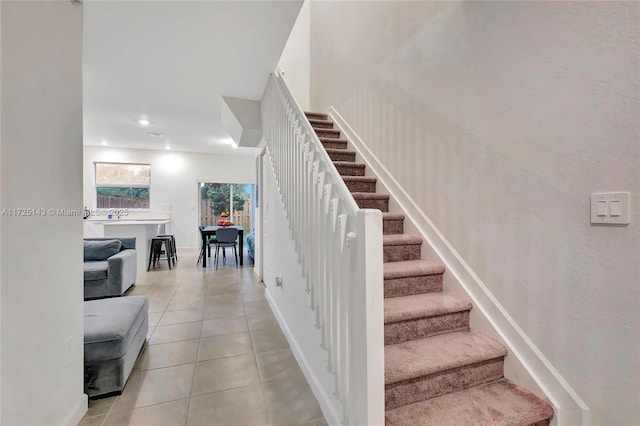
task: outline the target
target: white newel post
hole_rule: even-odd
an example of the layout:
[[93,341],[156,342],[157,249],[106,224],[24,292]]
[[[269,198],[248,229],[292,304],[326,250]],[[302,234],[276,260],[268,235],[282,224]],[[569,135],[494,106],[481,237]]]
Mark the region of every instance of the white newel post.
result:
[[366,426],[384,425],[384,329],[383,278],[382,213],[378,210],[360,209],[356,216],[356,233],[357,237],[354,267],[356,268],[350,296],[349,325],[351,346],[350,357],[350,388],[351,425]]

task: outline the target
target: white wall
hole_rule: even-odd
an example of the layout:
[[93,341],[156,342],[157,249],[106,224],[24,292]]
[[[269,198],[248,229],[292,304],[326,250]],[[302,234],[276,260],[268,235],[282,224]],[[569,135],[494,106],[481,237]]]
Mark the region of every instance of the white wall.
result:
[[[333,379],[327,369],[327,352],[320,348],[321,337],[318,329],[314,327],[315,313],[309,309],[309,296],[305,291],[305,284],[299,264],[282,202],[275,183],[275,178],[268,154],[263,156],[262,171],[261,206],[263,217],[262,225],[263,247],[262,257],[263,265],[263,276],[267,297],[281,325],[313,391],[322,408],[324,416],[330,424],[338,424],[340,417],[339,405],[333,395]],[[275,287],[275,276],[282,276],[283,286]]]
[[293,94],[303,110],[308,111],[310,104],[310,0],[306,0],[302,6],[279,61],[278,66],[284,72],[287,83]]
[[[312,2],[311,7],[311,109],[321,111],[332,105],[337,109],[429,217],[563,377],[592,410],[592,425],[623,426],[640,423],[640,310],[640,264],[640,72],[640,3],[626,2]],[[623,228],[589,225],[589,194],[604,190],[632,192],[632,224]]]
[[[83,324],[82,217],[44,216],[12,216],[4,213],[0,218],[2,233],[0,237],[1,256],[1,371],[2,399],[0,405],[0,425],[22,426],[76,424],[86,410],[87,401],[83,391]],[[2,152],[0,171],[2,209],[53,208],[77,209],[82,206],[82,73],[81,65],[82,39],[82,8],[68,2],[16,2],[4,1],[0,3],[2,39],[2,125],[1,130]]]
[[[0,408],[1,410],[2,392],[2,337],[1,333],[2,327],[2,287],[2,261],[1,263],[2,255],[2,220],[0,220]],[[0,7],[0,104],[2,97],[2,57],[1,53],[2,39],[2,7]],[[2,141],[1,123],[0,125],[0,159],[3,157]],[[2,187],[3,178],[2,177],[2,165],[0,160],[0,188]],[[0,123],[2,122],[2,109],[0,106]],[[2,195],[0,191],[0,208],[2,204]],[[0,414],[0,424],[2,419]]]
[[125,162],[146,163],[151,165],[150,210],[171,210],[171,232],[175,235],[178,248],[192,248],[199,247],[199,235],[197,227],[199,223],[198,214],[199,191],[198,182],[256,183],[255,160],[254,155],[229,155],[168,151],[160,151],[84,146],[84,166],[83,170],[84,200],[85,205],[91,208],[95,208],[96,199],[94,173],[94,162]]

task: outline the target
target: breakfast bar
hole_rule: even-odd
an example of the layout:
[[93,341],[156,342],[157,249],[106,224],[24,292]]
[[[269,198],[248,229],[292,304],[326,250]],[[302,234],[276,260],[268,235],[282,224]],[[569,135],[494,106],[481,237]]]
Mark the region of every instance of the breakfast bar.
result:
[[171,219],[164,219],[154,220],[143,219],[139,220],[93,220],[84,222],[92,229],[92,234],[101,237],[135,237],[138,242],[137,247],[138,252],[137,259],[137,266],[138,272],[146,271],[147,267],[146,262],[149,257],[150,245],[150,240],[158,235],[169,234],[170,230]]

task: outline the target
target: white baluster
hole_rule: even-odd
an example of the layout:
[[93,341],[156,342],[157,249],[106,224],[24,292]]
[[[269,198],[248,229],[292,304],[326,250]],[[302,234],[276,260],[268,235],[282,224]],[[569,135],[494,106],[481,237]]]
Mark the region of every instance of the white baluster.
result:
[[330,343],[328,333],[327,323],[329,315],[329,276],[330,272],[329,267],[329,258],[331,254],[331,240],[330,236],[331,228],[331,222],[330,218],[331,212],[331,197],[332,183],[326,183],[324,187],[323,210],[324,215],[322,228],[324,231],[322,235],[322,255],[323,261],[321,265],[322,271],[322,279],[321,283],[322,287],[321,296],[321,313],[322,347],[327,349]]
[[317,229],[319,221],[318,217],[319,213],[319,193],[318,189],[319,177],[319,162],[313,160],[313,155],[311,159],[313,166],[311,189],[310,210],[311,216],[310,227],[312,244],[310,246],[310,256],[311,260],[310,265],[310,305],[312,310],[315,310],[317,293],[316,289],[317,285],[319,264],[318,247],[316,243],[317,239]]
[[[342,315],[342,288],[349,283],[344,280],[342,266],[345,260],[345,255],[347,215],[341,212],[336,218],[336,227],[335,234],[337,238],[337,242],[335,252],[336,263],[334,269],[334,274],[335,280],[332,306],[333,310],[332,314],[336,324],[333,329],[334,334],[332,338],[334,348],[335,370],[335,395],[340,401],[342,398],[342,392],[341,379],[343,372],[343,361],[342,351],[344,350],[341,339],[342,335],[343,320]],[[338,208],[338,203],[336,203],[336,211]]]
[[337,323],[336,312],[336,302],[335,295],[337,292],[337,283],[338,279],[336,274],[340,260],[339,257],[339,242],[338,227],[339,205],[339,199],[334,196],[330,201],[330,212],[328,234],[330,239],[329,244],[329,261],[327,269],[328,274],[327,303],[326,309],[328,320],[326,335],[329,343],[329,371],[335,373],[337,354],[336,333],[335,328]]
[[322,269],[324,264],[322,252],[323,248],[320,240],[322,235],[324,222],[324,217],[322,205],[323,201],[324,183],[325,172],[321,170],[318,174],[317,188],[316,193],[317,198],[316,201],[316,220],[314,225],[315,229],[316,263],[316,275],[314,285],[315,300],[314,301],[314,308],[316,315],[316,327],[320,329],[320,316],[319,301],[321,296],[320,292],[322,279]]
[[350,298],[354,272],[353,264],[356,257],[355,252],[357,241],[357,236],[355,232],[348,232],[346,239],[346,251],[345,262],[343,266],[343,276],[347,285],[343,286],[342,290],[343,298],[342,313],[344,324],[342,339],[343,343],[342,358],[343,371],[341,375],[342,379],[342,383],[343,395],[345,395],[343,407],[343,425],[351,425],[351,420],[350,416],[352,408],[349,399],[351,379],[352,375],[351,368],[352,356],[350,334],[350,308],[351,302]]

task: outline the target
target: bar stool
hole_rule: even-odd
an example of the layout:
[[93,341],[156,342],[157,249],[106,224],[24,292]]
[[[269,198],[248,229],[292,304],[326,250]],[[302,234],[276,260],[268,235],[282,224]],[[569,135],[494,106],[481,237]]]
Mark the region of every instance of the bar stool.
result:
[[[147,272],[151,267],[152,261],[155,269],[156,262],[160,263],[161,254],[166,253],[169,269],[172,269],[172,261],[170,255],[170,251],[171,239],[167,237],[157,237],[151,239],[151,246]],[[165,247],[164,252],[162,249],[163,243]]]
[[177,262],[178,258],[177,253],[177,248],[174,234],[162,234],[164,235],[159,235],[156,237],[161,238],[170,238],[171,259],[172,259],[174,267]]

